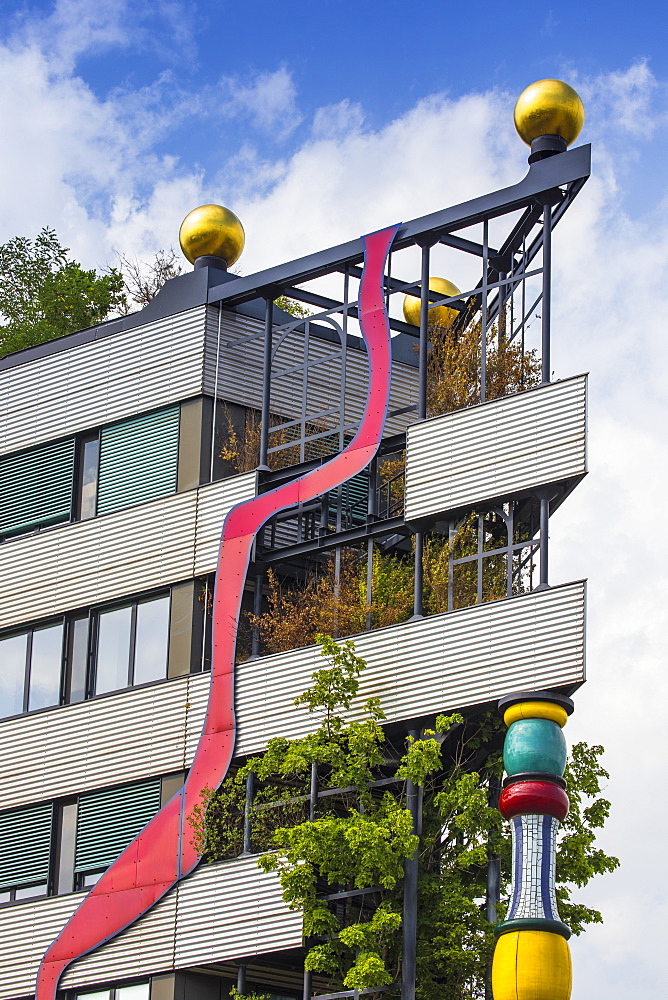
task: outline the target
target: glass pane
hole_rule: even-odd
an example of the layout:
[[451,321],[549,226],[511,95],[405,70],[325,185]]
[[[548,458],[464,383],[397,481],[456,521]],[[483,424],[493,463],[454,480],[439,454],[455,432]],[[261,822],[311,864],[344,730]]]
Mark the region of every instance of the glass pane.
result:
[[61,810],[59,851],[57,873],[57,894],[72,892],[74,888],[74,872],[77,811],[77,803],[64,804]]
[[116,989],[116,1000],[149,1000],[149,982],[122,987]]
[[131,620],[131,608],[130,606],[99,614],[99,621],[97,651],[95,693],[98,694],[128,686],[128,678]]
[[95,516],[97,511],[97,499],[98,477],[100,444],[99,437],[83,442],[81,481],[80,519],[87,519]]
[[26,899],[41,896],[45,896],[47,893],[47,884],[45,883],[40,884],[27,887],[19,888],[15,889],[15,900]]
[[23,712],[23,701],[25,674],[27,633],[0,640],[0,715],[7,716]]
[[63,625],[59,624],[46,628],[33,631],[30,669],[28,709],[33,710],[59,704],[62,659]]
[[135,648],[134,685],[166,677],[169,628],[170,596],[166,596],[158,599],[137,604],[136,643]]
[[67,699],[69,703],[79,702],[85,699],[86,695],[87,666],[88,656],[88,637],[89,625],[88,618],[74,619],[70,624],[70,630],[69,641],[70,645],[69,654],[70,673]]
[[84,993],[76,993],[74,996],[74,1000],[110,1000],[110,993],[109,989],[104,991],[100,991]]

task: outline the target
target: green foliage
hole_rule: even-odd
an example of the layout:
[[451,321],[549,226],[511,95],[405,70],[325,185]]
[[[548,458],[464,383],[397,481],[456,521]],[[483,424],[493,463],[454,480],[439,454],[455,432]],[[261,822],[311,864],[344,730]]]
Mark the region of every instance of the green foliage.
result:
[[294,317],[300,318],[304,318],[312,314],[310,310],[295,300],[284,295],[280,295],[273,303],[285,312]]
[[[367,699],[361,721],[348,721],[344,715],[358,695],[364,662],[356,655],[352,641],[339,644],[327,636],[318,636],[328,666],[314,672],[312,685],[294,702],[323,717],[316,731],[298,740],[272,739],[263,755],[251,759],[214,794],[207,793],[194,818],[195,841],[210,859],[233,856],[241,851],[245,782],[252,772],[257,791],[251,812],[253,849],[269,851],[258,858],[261,869],[277,873],[287,906],[302,912],[309,945],[305,968],[328,978],[332,989],[362,989],[389,985],[400,980],[403,862],[419,851],[417,987],[418,1000],[469,1000],[484,996],[486,974],[493,947],[493,927],[486,921],[484,903],[487,860],[492,852],[500,857],[502,898],[499,917],[505,912],[510,871],[510,835],[496,809],[489,806],[490,786],[501,778],[504,725],[497,713],[489,712],[467,720],[459,713],[437,716],[434,726],[397,748],[382,729],[383,714],[377,699]],[[557,849],[557,879],[562,918],[578,933],[589,923],[602,920],[599,913],[570,900],[573,889],[584,885],[596,874],[613,870],[619,863],[595,846],[595,833],[608,815],[609,803],[598,794],[607,775],[598,761],[603,748],[574,745],[567,772],[572,806]],[[405,802],[407,780],[423,788],[423,830],[418,838]],[[318,768],[319,788],[333,793],[319,798],[313,820],[308,816],[308,790],[313,765]],[[331,892],[373,889],[335,902],[323,898]],[[378,787],[378,777],[390,777],[392,784]]]
[[115,269],[100,277],[94,270],[85,270],[77,263],[68,259],[68,250],[61,246],[55,232],[45,226],[33,241],[25,237],[16,237],[0,246],[0,314],[5,321],[0,327],[0,356],[47,341],[100,322],[115,308],[125,304],[123,276]]

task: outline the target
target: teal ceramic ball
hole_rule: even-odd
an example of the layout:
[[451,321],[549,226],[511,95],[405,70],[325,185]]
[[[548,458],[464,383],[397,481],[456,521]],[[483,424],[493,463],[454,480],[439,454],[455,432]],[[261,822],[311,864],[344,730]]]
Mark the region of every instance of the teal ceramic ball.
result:
[[561,728],[556,723],[546,719],[522,719],[512,724],[506,734],[504,746],[504,763],[507,774],[511,775],[527,772],[548,772],[562,777],[564,771],[567,753],[566,742]]

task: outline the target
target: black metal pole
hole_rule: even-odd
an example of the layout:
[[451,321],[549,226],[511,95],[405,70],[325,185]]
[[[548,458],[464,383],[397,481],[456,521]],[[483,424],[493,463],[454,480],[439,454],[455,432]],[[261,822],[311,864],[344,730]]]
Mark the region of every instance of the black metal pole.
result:
[[[311,768],[309,802],[309,822],[314,822],[318,797],[318,764],[312,761]],[[303,977],[303,1000],[311,1000],[312,994],[312,973],[308,970],[304,968]],[[308,942],[305,942],[306,948],[308,952]]]
[[541,496],[540,501],[540,542],[539,546],[540,560],[540,574],[539,587],[544,588],[549,587],[548,580],[548,559],[549,537],[549,498],[546,496]]
[[254,596],[253,613],[255,620],[252,627],[251,650],[251,654],[250,658],[257,658],[260,654],[260,630],[256,619],[262,614],[262,594],[263,574],[258,572],[255,576],[254,587]]
[[[402,943],[401,1000],[415,1000],[417,947],[417,901],[419,853],[417,847],[415,853],[404,862],[404,878]],[[413,832],[419,836],[421,834],[422,788],[407,779],[406,788],[406,801],[413,820]],[[409,733],[409,737],[417,738],[418,734],[414,730]]]
[[[500,898],[500,857],[495,850],[495,841],[499,831],[495,828],[491,828],[489,836],[486,887],[486,920],[491,923],[497,923],[497,909]],[[490,779],[488,802],[491,808],[497,808],[501,786],[497,778]],[[485,986],[485,1000],[493,1000],[491,981],[491,960],[488,964]]]
[[423,578],[424,574],[423,567],[424,539],[424,533],[420,531],[415,533],[414,570],[414,601],[413,618],[419,618],[423,617]]
[[541,315],[542,319],[541,340],[542,370],[542,384],[549,383],[551,378],[551,359],[550,355],[551,343],[550,325],[551,321],[551,244],[552,208],[550,204],[545,204],[543,211],[543,265]]
[[246,965],[247,964],[243,963],[238,965],[237,980],[237,990],[240,995],[245,995],[246,991]]
[[427,411],[427,388],[428,354],[429,343],[428,338],[429,314],[429,272],[430,246],[422,246],[421,263],[421,287],[419,350],[418,389],[418,420],[426,419]]
[[251,816],[254,793],[254,776],[251,771],[247,776],[245,790],[244,820],[243,839],[243,854],[249,854],[252,852],[252,833]]
[[480,379],[480,402],[484,403],[486,399],[486,365],[488,306],[488,260],[489,250],[488,223],[486,219],[483,224],[483,262],[481,308],[481,356]]
[[269,470],[268,461],[268,438],[270,422],[271,387],[272,340],[273,326],[273,299],[269,297],[265,299],[265,319],[263,365],[262,398],[261,427],[260,442],[259,469],[265,471]]

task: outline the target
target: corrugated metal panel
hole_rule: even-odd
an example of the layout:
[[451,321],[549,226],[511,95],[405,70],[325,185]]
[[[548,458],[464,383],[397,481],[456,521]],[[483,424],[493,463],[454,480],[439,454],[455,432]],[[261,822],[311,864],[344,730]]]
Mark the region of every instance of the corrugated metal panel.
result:
[[175,964],[179,968],[301,946],[302,941],[302,919],[300,913],[288,910],[283,902],[277,877],[272,873],[266,874],[258,869],[255,856],[202,866],[194,877],[181,884],[179,895]]
[[72,506],[74,479],[74,439],[69,439],[0,459],[0,536],[20,532],[70,519]]
[[256,495],[257,489],[257,474],[254,470],[210,486],[200,488],[198,503],[194,572],[195,576],[214,571],[216,566],[224,517],[233,506]]
[[[301,915],[287,910],[282,901],[277,879],[260,871],[252,857],[201,867],[135,924],[109,943],[75,962],[63,977],[62,987],[89,986],[127,977],[141,976],[193,965],[299,946],[301,942]],[[0,930],[0,1000],[13,1000],[32,992],[39,962],[45,950],[82,899],[82,893],[17,905],[4,910]]]
[[[216,390],[219,398],[257,409],[261,409],[263,337],[233,346],[227,345],[241,337],[263,332],[263,322],[240,314],[222,311],[220,349],[218,349],[218,308],[210,307],[208,312],[204,372],[204,392],[213,395]],[[271,398],[271,411],[287,418],[298,418],[301,410],[301,375],[296,373],[286,377],[275,377],[302,362],[304,335],[293,331],[282,342],[274,358]],[[315,414],[339,405],[340,381],[340,360],[336,358],[326,364],[313,364],[309,370],[308,413]],[[350,348],[347,353],[345,415],[346,423],[357,425],[366,401],[368,386],[368,361],[364,352]],[[389,412],[415,404],[417,400],[417,368],[393,362]],[[336,354],[337,344],[311,337],[309,343],[309,363],[324,361]],[[389,418],[385,432],[388,436],[403,431],[416,417],[414,413]],[[333,417],[322,421],[324,427],[331,426]],[[216,380],[216,360],[218,356],[218,376]]]
[[66,988],[112,982],[123,978],[138,977],[173,970],[175,924],[178,901],[178,891],[171,891],[142,918],[112,941],[73,963],[63,976],[61,987]]
[[409,520],[475,504],[485,500],[514,495],[520,491],[582,475],[586,472],[586,394],[587,378],[583,375],[415,424],[408,431],[406,470],[406,516]]
[[84,873],[105,868],[113,862],[156,813],[160,807],[161,783],[159,777],[147,781],[82,795],[79,800],[77,814],[75,872]]
[[176,484],[179,438],[179,407],[172,407],[103,428],[101,435],[97,515],[103,514],[174,492]]
[[214,569],[223,520],[228,510],[235,504],[256,494],[256,473],[249,473],[86,521],[55,528],[35,536],[4,542],[1,552],[5,585],[0,593],[0,628],[30,621],[189,578]]
[[[357,653],[368,662],[353,710],[356,717],[362,717],[362,706],[367,697],[379,696],[389,721],[412,718],[493,700],[515,690],[576,684],[584,680],[584,632],[585,584],[581,582],[425,618],[354,637]],[[262,749],[270,738],[285,734],[304,736],[314,725],[313,717],[304,709],[295,709],[292,700],[306,688],[312,672],[323,664],[318,646],[244,662],[237,667],[237,754],[244,754]]]
[[[355,637],[357,652],[369,662],[354,709],[355,717],[362,718],[362,703],[370,696],[380,697],[390,722],[493,700],[512,690],[573,685],[584,680],[584,636],[585,584],[580,582],[409,622]],[[7,807],[176,770],[190,764],[199,735],[210,681],[209,674],[200,674],[0,723],[0,738],[6,750],[6,767],[0,774],[0,799]],[[312,672],[323,664],[318,646],[240,663],[237,667],[236,706],[238,729],[236,754],[261,751],[269,738],[289,732],[295,736],[306,734],[315,724],[307,710],[294,708],[293,699],[307,687]]]
[[148,687],[130,690],[80,703],[0,722],[0,738],[4,753],[3,767],[0,771],[0,800],[5,808],[55,798],[180,770],[185,766],[185,738],[192,681],[200,681],[196,729],[201,727],[201,708],[210,677],[198,674],[198,678],[180,677]]
[[0,922],[0,1000],[14,1000],[18,997],[34,996],[35,982],[39,962],[46,949],[72,913],[82,898],[80,894],[76,894],[16,904],[3,910]]
[[49,873],[53,818],[53,803],[42,803],[32,807],[0,813],[0,889],[7,889],[14,886],[48,882]]
[[204,343],[205,305],[173,316],[85,344],[0,372],[0,454],[104,424],[201,393]]

